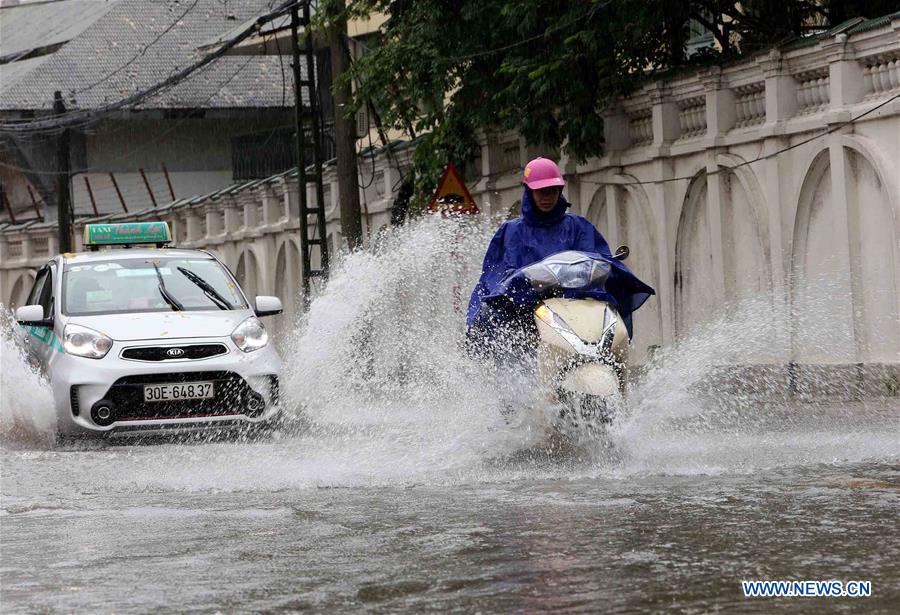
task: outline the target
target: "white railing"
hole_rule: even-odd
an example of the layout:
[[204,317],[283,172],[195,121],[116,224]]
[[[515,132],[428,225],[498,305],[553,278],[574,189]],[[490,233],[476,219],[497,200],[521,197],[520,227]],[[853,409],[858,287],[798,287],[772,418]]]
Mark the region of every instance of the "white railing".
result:
[[761,81],[755,83],[739,86],[735,88],[735,117],[736,119],[735,128],[742,128],[762,123],[766,120],[765,93],[765,83]]
[[702,135],[707,131],[706,105],[704,96],[697,96],[678,101],[679,113],[680,138],[690,138]]
[[[879,28],[756,57],[669,81],[651,83],[610,106],[605,118],[605,143],[597,147],[597,155],[585,162],[562,160],[563,171],[573,182],[566,195],[584,215],[593,203],[618,193],[597,188],[598,182],[621,182],[631,176],[647,182],[668,181],[662,173],[680,175],[759,156],[774,135],[786,139],[822,133],[822,128],[862,113],[900,92],[900,19]],[[234,269],[240,256],[251,248],[258,252],[260,291],[297,296],[296,278],[287,289],[273,289],[278,248],[298,239],[299,227],[297,184],[295,177],[284,175],[225,188],[217,194],[180,200],[157,209],[103,216],[108,221],[162,219],[170,222],[178,246],[213,249]],[[517,134],[505,133],[483,139],[479,182],[470,182],[470,189],[484,212],[494,214],[508,212],[521,196],[520,172],[524,161],[538,153],[552,155],[551,151],[528,147]],[[50,223],[0,227],[0,302],[8,303],[15,283],[57,251],[56,227]],[[402,172],[410,163],[411,148],[380,153],[373,162],[365,160],[366,182],[375,181],[365,192],[366,219],[362,227],[373,236],[388,223]],[[767,202],[796,212],[798,185],[788,194],[780,192],[790,181],[771,182],[758,165],[740,169],[759,178],[738,191],[754,203]],[[667,249],[659,256],[663,341],[671,341],[676,320],[671,285],[674,278],[673,249]],[[683,203],[671,201],[680,189],[688,190],[686,185],[668,183],[665,190],[634,190],[658,201],[650,208],[629,192],[628,213],[656,211],[677,217]],[[340,245],[339,198],[334,165],[325,169],[326,229],[318,234],[334,245]],[[775,270],[790,260],[790,255],[775,256],[791,241],[776,234],[769,243]],[[671,220],[646,220],[656,243],[665,244]],[[873,139],[891,140],[881,157],[891,161],[896,143],[895,133],[875,132]],[[781,213],[767,221],[761,211],[752,214],[762,227],[780,232]],[[900,100],[865,120],[900,116]],[[707,189],[718,200],[738,184],[726,185],[732,179],[720,178],[722,185]],[[892,173],[885,185],[896,186],[896,164]],[[306,190],[311,207],[316,199],[311,185]],[[76,248],[80,245],[81,220],[76,226]],[[728,229],[735,237],[746,229]],[[787,156],[802,156],[799,148]],[[809,161],[793,162],[798,169]],[[783,157],[778,166],[792,164]],[[727,215],[719,223],[730,224]]]
[[820,67],[796,74],[794,78],[798,83],[796,92],[799,114],[806,114],[815,113],[826,107],[830,100],[830,80],[827,67]]
[[631,144],[636,147],[646,145],[652,143],[654,137],[653,133],[652,112],[652,108],[646,108],[635,111],[628,116],[629,124],[629,135],[631,140]]
[[900,89],[900,55],[883,55],[872,57],[866,62],[864,72],[864,88],[868,98],[879,97],[887,93]]

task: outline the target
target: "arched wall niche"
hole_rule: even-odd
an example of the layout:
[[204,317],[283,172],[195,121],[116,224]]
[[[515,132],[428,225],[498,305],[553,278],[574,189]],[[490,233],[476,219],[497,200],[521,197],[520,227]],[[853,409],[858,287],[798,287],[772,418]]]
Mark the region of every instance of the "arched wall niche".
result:
[[34,282],[35,276],[32,272],[24,272],[14,282],[9,295],[9,308],[13,309],[24,306]]
[[[654,220],[646,194],[640,186],[626,184],[636,180],[630,176],[617,176],[614,183],[609,186],[602,186],[594,193],[587,208],[587,217],[611,244],[610,248],[614,251],[618,245],[628,245],[631,253],[626,263],[633,273],[659,292],[660,284],[657,236]],[[662,344],[662,328],[660,300],[658,295],[650,298],[634,316],[633,361],[640,363],[646,359],[649,347]],[[614,212],[608,199],[611,191],[614,198]]]
[[896,362],[900,354],[900,312],[898,298],[898,274],[897,252],[900,241],[894,210],[891,205],[891,192],[869,157],[854,148],[844,147],[849,176],[848,184],[851,188],[848,205],[850,213],[851,268],[853,284],[854,312],[857,319],[857,344],[863,360]]
[[685,336],[698,325],[710,319],[715,311],[715,305],[711,299],[716,296],[712,255],[712,245],[709,229],[707,198],[707,177],[705,171],[701,171],[691,181],[686,191],[676,232],[674,274],[675,310],[675,331],[677,336]]
[[[878,361],[895,362],[900,351],[900,302],[898,298],[898,246],[899,240],[896,190],[880,159],[860,140],[844,137],[839,142],[843,184],[833,182],[832,150],[821,150],[812,160],[801,184],[793,234],[791,269],[792,353],[796,361]],[[844,185],[845,193],[835,194],[834,185]]]
[[252,303],[258,293],[259,283],[259,274],[257,258],[252,249],[246,249],[240,254],[235,274],[249,301]]
[[772,268],[771,249],[767,227],[767,212],[762,192],[753,170],[737,155],[723,154],[716,157],[720,169],[735,169],[720,172],[723,187],[722,204],[722,223],[723,265],[725,292],[726,299],[732,304],[746,299],[771,295],[772,281]]

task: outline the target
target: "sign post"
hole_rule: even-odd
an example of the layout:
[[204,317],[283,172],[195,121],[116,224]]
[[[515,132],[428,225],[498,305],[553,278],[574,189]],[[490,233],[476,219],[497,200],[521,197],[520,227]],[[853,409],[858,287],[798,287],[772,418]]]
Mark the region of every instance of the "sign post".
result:
[[[427,210],[432,213],[439,213],[444,216],[454,216],[463,214],[470,215],[479,214],[480,210],[469,192],[452,160],[447,165],[436,190],[428,205]],[[460,285],[457,280],[452,290],[453,296],[453,308],[456,313],[462,312],[462,298]],[[450,253],[450,258],[458,262],[460,258],[456,245],[459,241],[455,241]]]

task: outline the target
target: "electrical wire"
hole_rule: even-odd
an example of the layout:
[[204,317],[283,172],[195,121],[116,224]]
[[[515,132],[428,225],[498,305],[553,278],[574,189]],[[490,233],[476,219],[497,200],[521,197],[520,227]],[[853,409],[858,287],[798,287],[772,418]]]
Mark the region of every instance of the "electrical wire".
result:
[[[730,172],[736,169],[764,160],[776,157],[781,154],[807,144],[817,139],[827,136],[852,124],[883,107],[895,100],[900,99],[899,93],[885,100],[868,110],[859,114],[824,131],[809,137],[798,142],[775,151],[734,165],[728,166],[721,165],[717,169],[707,172],[706,176]],[[696,175],[682,176],[657,180],[639,180],[623,182],[607,182],[581,179],[580,182],[598,185],[615,185],[619,186],[636,185],[654,185],[695,179]]]
[[103,83],[129,66],[142,57],[147,51],[186,17],[197,5],[200,0],[194,0],[183,13],[182,13],[167,27],[160,32],[157,36],[141,49],[141,51],[119,67],[98,80],[84,87],[71,92],[71,96],[90,90]]
[[[0,167],[20,172],[46,176],[52,176],[68,174],[73,175],[94,172],[107,172],[107,167],[87,167],[71,170],[67,172],[51,170],[46,171],[29,168],[21,167],[0,161]],[[143,150],[157,143],[162,139],[182,127],[191,118],[182,118],[177,120],[170,126],[154,135],[149,141],[139,146],[126,151],[120,155],[118,159],[126,159]],[[218,89],[211,93],[204,101],[200,102],[198,106],[202,107],[207,104],[238,76],[241,71],[253,61],[253,56],[249,56],[247,60],[241,64],[235,72],[219,85]],[[286,124],[275,127],[275,129],[290,127],[294,124]]]
[[[282,85],[282,107],[285,107],[286,99],[286,77],[284,67],[283,56],[280,45],[278,33],[274,33],[274,40],[279,61]],[[265,37],[262,38],[265,42]]]
[[[120,159],[129,157],[153,145],[163,138],[182,127],[190,118],[183,118],[176,121],[173,125],[153,136],[150,141],[128,151],[120,156]],[[205,105],[238,76],[241,71],[254,60],[251,56],[239,66],[237,70],[222,83],[217,90],[211,93],[201,105]],[[118,202],[118,193],[108,191],[115,189],[110,186],[93,187],[96,200],[104,202],[108,200]],[[38,175],[60,175],[65,173],[58,171],[36,171],[0,162],[0,167],[22,172],[26,172]],[[74,180],[76,176],[95,171],[108,172],[108,168],[85,168],[69,171],[75,186]],[[151,200],[138,189],[137,193],[142,195],[138,201],[137,209],[145,209],[154,207]],[[109,198],[98,198],[104,189]],[[46,205],[46,201],[38,195],[40,202]],[[165,194],[168,188],[164,190],[157,191],[161,194]],[[149,181],[153,182],[153,173],[149,176]],[[293,124],[287,124],[280,127],[288,127]],[[137,210],[130,206],[129,211]]]
[[254,22],[226,41],[216,50],[183,69],[172,74],[168,78],[134,94],[104,106],[86,110],[78,110],[42,119],[34,119],[11,123],[0,123],[0,132],[24,134],[44,130],[56,130],[81,122],[89,122],[105,116],[114,111],[136,105],[150,97],[161,93],[173,87],[194,73],[206,67],[226,54],[230,49],[259,31],[261,26],[285,14],[294,7],[310,1],[308,0],[288,0],[277,10],[257,18]]

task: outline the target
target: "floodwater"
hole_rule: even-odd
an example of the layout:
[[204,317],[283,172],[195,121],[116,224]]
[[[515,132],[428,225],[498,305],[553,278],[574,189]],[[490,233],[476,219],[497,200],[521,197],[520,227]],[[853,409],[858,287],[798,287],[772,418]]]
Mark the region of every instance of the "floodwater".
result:
[[[736,307],[677,347],[662,350],[630,391],[627,409],[606,433],[571,433],[566,441],[546,435],[552,410],[527,383],[486,372],[461,352],[458,299],[469,287],[478,259],[457,256],[483,250],[484,232],[461,236],[446,222],[434,221],[387,238],[375,253],[349,256],[301,323],[283,335],[288,422],[272,438],[200,442],[98,443],[59,448],[54,445],[47,387],[20,362],[7,334],[3,339],[0,428],[0,611],[11,612],[457,611],[461,612],[558,611],[624,612],[813,611],[895,612],[900,599],[900,544],[896,530],[900,492],[900,411],[895,397],[861,402],[796,403],[761,395],[716,392],[704,386],[729,359],[780,352],[781,328],[768,327],[774,337],[760,340],[759,318],[771,324],[775,315],[756,304]],[[872,598],[743,598],[740,580],[871,580]],[[505,420],[499,410],[512,405],[519,411]]]

